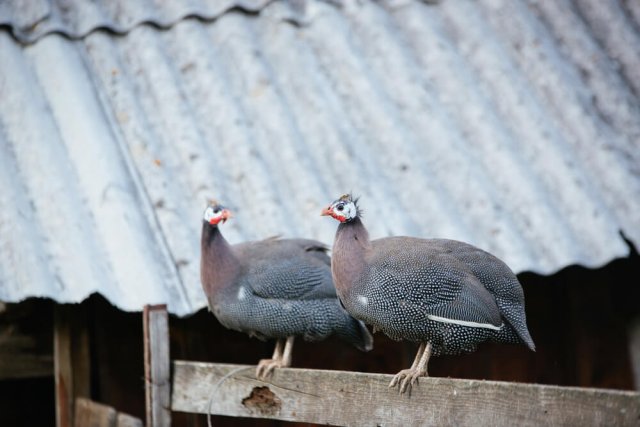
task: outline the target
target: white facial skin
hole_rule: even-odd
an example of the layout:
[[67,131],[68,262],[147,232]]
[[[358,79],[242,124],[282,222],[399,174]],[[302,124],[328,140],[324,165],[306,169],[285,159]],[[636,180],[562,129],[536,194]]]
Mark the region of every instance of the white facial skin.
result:
[[354,202],[340,199],[332,203],[328,210],[330,215],[334,218],[341,222],[345,222],[351,220],[357,216],[357,210]]
[[228,210],[220,206],[214,205],[216,206],[209,205],[205,210],[203,217],[203,220],[213,225],[217,225],[220,221],[224,222],[229,216]]

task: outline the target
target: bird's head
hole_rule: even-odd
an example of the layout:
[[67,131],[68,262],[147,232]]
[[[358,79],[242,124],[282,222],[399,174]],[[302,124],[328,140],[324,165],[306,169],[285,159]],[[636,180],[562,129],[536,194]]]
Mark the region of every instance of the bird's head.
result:
[[345,194],[333,202],[327,207],[322,210],[321,215],[324,216],[330,216],[342,223],[349,222],[360,216],[361,212],[357,205],[357,199],[354,199],[350,194]]
[[228,219],[232,217],[232,213],[226,208],[215,201],[208,201],[208,204],[204,212],[203,219],[206,222],[212,225],[216,225],[222,221],[224,223]]

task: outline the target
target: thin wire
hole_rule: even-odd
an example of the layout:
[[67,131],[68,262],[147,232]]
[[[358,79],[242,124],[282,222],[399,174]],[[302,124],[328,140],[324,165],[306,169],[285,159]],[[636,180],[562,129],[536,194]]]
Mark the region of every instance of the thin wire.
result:
[[207,417],[208,427],[212,427],[211,416],[211,407],[215,394],[219,388],[223,383],[225,381],[234,375],[245,370],[254,369],[256,368],[249,366],[251,367],[239,367],[231,371],[226,374],[215,383],[212,389],[208,403],[207,408]]

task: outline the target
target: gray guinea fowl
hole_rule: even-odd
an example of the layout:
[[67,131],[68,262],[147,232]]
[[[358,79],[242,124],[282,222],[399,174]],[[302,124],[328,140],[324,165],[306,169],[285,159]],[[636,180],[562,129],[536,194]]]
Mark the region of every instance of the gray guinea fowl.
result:
[[204,212],[201,241],[201,281],[210,309],[223,326],[263,340],[277,339],[272,359],[262,359],[255,370],[257,378],[265,378],[277,367],[290,366],[294,336],[310,341],[319,341],[333,335],[352,344],[363,352],[372,349],[372,337],[364,324],[350,316],[339,303],[332,280],[330,264],[326,246],[314,240],[270,238],[266,240],[230,245],[222,235],[218,226],[232,216],[230,211],[217,203],[211,201]]
[[402,394],[421,376],[427,376],[427,364],[431,355],[452,354],[474,351],[480,342],[487,340],[505,343],[522,343],[535,351],[535,346],[527,328],[522,287],[513,272],[498,258],[474,246],[458,241],[442,239],[423,239],[407,237],[391,237],[371,240],[361,218],[356,201],[349,195],[344,195],[322,211],[322,215],[329,215],[340,222],[335,238],[332,254],[332,274],[339,298],[349,313],[395,340],[406,340],[421,343],[411,368],[403,370],[394,376],[389,386],[398,386]]

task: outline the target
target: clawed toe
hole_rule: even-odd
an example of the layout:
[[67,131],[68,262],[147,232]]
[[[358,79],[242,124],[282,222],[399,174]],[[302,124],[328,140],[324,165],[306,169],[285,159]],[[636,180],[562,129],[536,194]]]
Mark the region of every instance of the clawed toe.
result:
[[402,382],[402,381],[406,376],[409,370],[405,369],[396,374],[392,379],[388,386],[390,388],[394,388],[397,384]]
[[427,376],[426,371],[415,370],[409,369],[405,369],[396,374],[391,381],[388,388],[392,388],[398,385],[399,387],[399,393],[402,394],[408,391],[410,392],[412,386],[418,383],[418,378],[422,376]]
[[256,368],[256,378],[259,380],[265,381],[273,372],[275,368],[288,367],[291,365],[291,355],[294,339],[293,335],[286,338],[286,342],[282,339],[278,339],[273,355],[271,359],[264,359],[260,360]]
[[275,368],[284,366],[280,360],[268,359],[262,359],[258,364],[256,368],[256,378],[260,380],[265,380],[270,377],[273,372]]
[[408,390],[410,390],[413,385],[418,383],[418,381],[419,375],[414,374],[406,377],[404,379],[401,384],[399,392],[401,394]]

